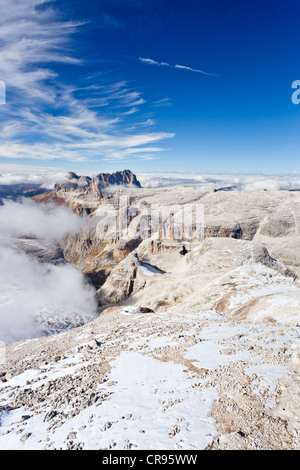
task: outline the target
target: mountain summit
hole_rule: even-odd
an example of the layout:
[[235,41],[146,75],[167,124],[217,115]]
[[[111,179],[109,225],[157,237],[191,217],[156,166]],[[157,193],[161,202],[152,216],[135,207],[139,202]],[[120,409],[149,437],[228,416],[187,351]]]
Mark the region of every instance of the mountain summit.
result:
[[107,194],[123,187],[132,189],[141,188],[141,185],[134,173],[127,169],[122,171],[118,171],[114,173],[100,173],[92,178],[88,176],[80,176],[75,173],[70,171],[66,182],[55,184],[53,190],[44,193],[33,198],[37,202],[47,202],[51,201],[57,204],[63,204],[69,206],[78,213],[85,212],[89,213],[92,210],[98,207],[101,199]]

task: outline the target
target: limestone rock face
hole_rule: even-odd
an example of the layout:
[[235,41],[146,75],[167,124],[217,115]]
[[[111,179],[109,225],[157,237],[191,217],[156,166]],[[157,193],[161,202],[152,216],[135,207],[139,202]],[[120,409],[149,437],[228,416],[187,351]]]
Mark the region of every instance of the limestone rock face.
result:
[[10,239],[11,246],[22,252],[35,258],[40,262],[44,263],[59,264],[65,262],[64,256],[62,251],[59,246],[53,243],[35,239],[28,239]]
[[286,211],[280,211],[267,217],[265,221],[261,225],[259,230],[259,234],[262,235],[274,238],[279,238],[284,237],[290,235],[297,235],[297,231],[296,222],[293,213],[288,210]]
[[129,170],[125,170],[123,171],[119,171],[112,174],[106,173],[101,173],[94,178],[95,181],[99,181],[99,184],[104,188],[110,185],[133,185],[139,188],[141,188],[141,186],[135,175]]
[[[62,247],[65,258],[74,263],[91,278],[99,291],[98,298],[101,306],[123,302],[133,302],[142,295],[141,304],[148,305],[147,294],[151,302],[150,308],[164,308],[173,310],[185,302],[187,310],[192,304],[196,309],[202,302],[212,307],[216,301],[223,314],[222,305],[228,305],[222,295],[212,291],[220,289],[219,278],[233,270],[241,269],[240,278],[236,277],[234,283],[243,285],[244,279],[251,277],[248,271],[250,264],[266,270],[266,279],[277,279],[280,274],[291,283],[300,275],[300,237],[298,229],[300,220],[300,193],[284,191],[214,191],[209,188],[200,190],[179,187],[151,189],[123,188],[97,199],[96,207],[88,218],[90,224],[83,234],[68,237]],[[196,209],[200,212],[199,227],[196,222],[193,227],[195,231],[191,234],[186,227],[181,228],[181,214],[190,215]],[[81,206],[88,203],[90,195],[79,197]],[[141,263],[148,263],[148,266],[142,265],[130,256],[135,253]],[[203,298],[203,288],[209,289]],[[138,286],[144,286],[140,293]],[[166,274],[160,275],[158,269]]]
[[93,178],[82,176],[79,177],[75,172],[69,172],[68,177],[70,181],[62,184],[55,184],[53,192],[58,198],[63,198],[68,205],[78,212],[85,212],[89,213],[99,205],[100,201],[106,193],[116,189],[114,188],[119,186],[140,188],[141,186],[135,175],[129,170],[123,170],[111,174],[107,173],[101,173]]
[[[68,184],[56,185],[53,192],[37,196],[37,200],[41,202],[49,200],[59,204],[63,203],[79,214],[91,214],[96,227],[101,217],[107,222],[107,231],[101,242],[98,234],[88,234],[85,238],[92,240],[92,245],[109,241],[113,245],[122,240],[162,240],[169,243],[169,249],[181,243],[199,243],[205,238],[231,238],[258,242],[265,246],[273,258],[284,263],[300,275],[300,196],[299,192],[279,191],[215,191],[210,188],[197,189],[180,187],[149,189],[141,188],[136,176],[128,170],[109,174],[99,174],[94,178],[82,177],[70,172]],[[199,216],[199,230],[190,231],[185,225],[185,218],[189,219],[196,210]],[[116,211],[116,215],[108,216],[109,210]],[[120,217],[125,223],[125,229],[120,222]],[[93,256],[93,249],[87,257]],[[181,222],[184,218],[183,229]],[[123,204],[122,215],[120,209]],[[164,243],[163,250],[167,249]]]
[[102,287],[97,292],[99,304],[102,305],[117,304],[127,299],[132,293],[137,273],[138,265],[138,261],[133,255],[129,255],[127,258],[119,263],[118,266],[113,269],[108,279]]

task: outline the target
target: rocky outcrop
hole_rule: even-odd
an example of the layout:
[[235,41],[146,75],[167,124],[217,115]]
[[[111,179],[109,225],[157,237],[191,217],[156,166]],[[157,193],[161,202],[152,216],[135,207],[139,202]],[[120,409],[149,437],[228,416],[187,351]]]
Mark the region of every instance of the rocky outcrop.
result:
[[96,209],[104,195],[114,190],[118,187],[130,187],[141,188],[140,182],[138,181],[136,176],[129,170],[126,170],[113,173],[101,173],[93,178],[85,176],[79,176],[73,172],[68,173],[69,182],[54,185],[53,193],[59,198],[64,199],[66,204],[72,208],[75,212],[82,213],[82,212],[89,213],[93,210]]
[[98,194],[102,193],[100,189],[105,190],[106,187],[120,185],[125,186],[132,185],[140,188],[141,186],[136,176],[129,170],[125,170],[123,171],[118,171],[112,174],[108,173],[100,173],[93,178],[85,176],[79,176],[73,172],[69,172],[68,175],[69,182],[64,183],[60,184],[55,184],[54,189],[55,192],[62,190],[71,190],[78,189],[78,186],[86,187],[90,187],[90,191],[94,191]]
[[122,171],[118,171],[112,174],[106,173],[101,173],[96,176],[92,181],[96,182],[100,187],[104,189],[110,186],[129,186],[131,185],[136,187],[141,188],[141,185],[136,176],[129,170]]
[[86,275],[92,284],[98,289],[102,286],[113,269],[133,251],[137,248],[141,241],[140,239],[127,239],[117,240],[109,238],[105,240],[99,237],[96,229],[92,221],[90,225],[83,233],[69,235],[64,241],[62,245],[63,255],[66,260],[80,268],[82,272]]
[[[101,307],[127,302],[149,305],[152,309],[174,311],[180,306],[185,312],[205,304],[209,308],[218,308],[219,313],[234,315],[240,318],[258,318],[255,312],[262,306],[267,311],[267,302],[263,299],[253,298],[245,279],[251,277],[253,293],[256,280],[249,275],[253,266],[260,266],[267,274],[262,279],[272,279],[283,287],[282,296],[288,283],[292,283],[300,274],[300,237],[299,232],[300,196],[299,192],[277,191],[214,191],[210,189],[172,188],[144,189],[139,187],[135,176],[128,171],[111,174],[102,174],[92,179],[69,173],[69,182],[64,185],[56,185],[53,195],[78,212],[90,212],[84,232],[68,236],[61,245],[63,258],[79,267],[98,291],[97,297]],[[192,219],[192,227],[181,226],[181,214],[191,215],[196,207],[199,212],[198,226]],[[237,289],[248,294],[238,305],[232,300]],[[270,316],[280,318],[275,310],[276,296],[274,291],[269,299],[274,305]],[[103,194],[113,183],[118,190]],[[235,289],[229,287],[234,278]],[[221,281],[225,287],[222,292]],[[132,187],[123,186],[132,183]],[[189,228],[194,228],[191,234]]]
[[10,239],[10,245],[20,251],[36,259],[41,263],[60,264],[66,262],[62,251],[60,247],[54,243],[47,242],[43,240],[34,239],[26,238],[20,239]]
[[41,187],[39,184],[25,183],[20,184],[16,184],[0,185],[0,205],[3,204],[4,199],[16,200],[22,197],[33,197],[45,193],[46,189]]
[[[160,267],[160,260],[153,260],[153,264],[168,272],[173,270],[175,260],[184,265],[191,251],[195,252],[204,240],[222,239],[220,250],[224,250],[226,239],[254,242],[267,250],[268,255],[264,260],[270,259],[268,268],[272,269],[276,259],[277,267],[281,263],[296,274],[300,276],[300,247],[299,222],[300,194],[296,192],[281,191],[215,192],[211,189],[196,190],[189,188],[131,189],[123,188],[110,193],[101,198],[95,197],[95,207],[89,217],[89,227],[82,234],[69,236],[62,247],[65,258],[76,265],[95,282],[97,289],[102,286],[112,271],[128,256],[141,245],[141,249],[146,246],[145,251],[140,253],[141,259],[150,260],[152,255],[160,255],[166,265]],[[199,226],[193,225],[194,232],[190,235],[188,230],[180,226],[181,214],[193,211],[196,206],[200,211]],[[84,205],[88,206],[89,196],[79,197],[81,210]],[[78,184],[79,177],[73,175],[70,184]],[[215,277],[219,274],[220,268],[214,263]],[[71,205],[76,206],[76,197],[68,200]]]

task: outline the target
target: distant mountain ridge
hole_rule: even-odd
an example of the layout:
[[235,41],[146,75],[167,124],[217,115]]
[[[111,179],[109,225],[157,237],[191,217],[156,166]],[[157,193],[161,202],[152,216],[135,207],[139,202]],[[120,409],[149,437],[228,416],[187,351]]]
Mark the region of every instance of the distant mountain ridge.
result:
[[93,178],[86,176],[80,176],[73,172],[68,172],[68,181],[64,183],[54,185],[53,191],[38,195],[32,198],[37,202],[53,202],[56,204],[64,204],[68,206],[77,213],[88,213],[97,208],[101,200],[105,195],[122,187],[134,189],[135,188],[141,188],[141,185],[134,173],[127,169],[122,171],[118,171],[114,173],[100,173]]

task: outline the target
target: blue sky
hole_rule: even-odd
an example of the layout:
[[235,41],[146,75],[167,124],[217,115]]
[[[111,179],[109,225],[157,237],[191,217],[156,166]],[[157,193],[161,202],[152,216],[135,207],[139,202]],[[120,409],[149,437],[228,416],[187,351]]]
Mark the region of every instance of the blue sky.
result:
[[299,56],[299,21],[300,5],[298,0],[225,0],[192,0],[184,2],[177,0],[64,0],[49,2],[38,0],[0,0],[0,78],[6,85],[6,103],[0,105],[0,165],[19,165],[73,169],[85,174],[129,168],[135,171],[186,171],[242,173],[300,171],[300,106],[292,103],[292,83],[300,78]]

